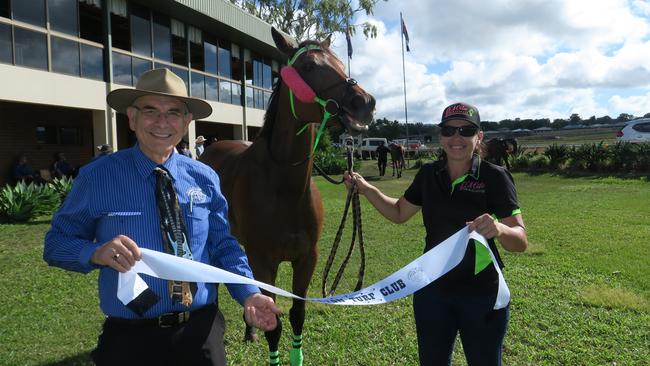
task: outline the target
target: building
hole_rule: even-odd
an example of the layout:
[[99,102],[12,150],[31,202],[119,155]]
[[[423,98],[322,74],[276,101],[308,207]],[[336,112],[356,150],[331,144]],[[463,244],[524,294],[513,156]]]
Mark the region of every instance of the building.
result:
[[112,90],[135,85],[139,76],[148,69],[167,67],[185,80],[190,95],[204,99],[210,103],[214,111],[208,118],[191,124],[186,138],[192,148],[197,135],[222,139],[252,139],[262,125],[265,105],[269,99],[283,56],[274,46],[269,25],[223,0],[0,0],[0,185],[11,181],[13,167],[19,154],[26,153],[30,164],[37,170],[51,167],[56,152],[63,151],[73,166],[83,166],[97,153],[95,146],[109,143],[116,151],[130,146],[136,141],[125,115],[116,113],[106,104],[105,95]]

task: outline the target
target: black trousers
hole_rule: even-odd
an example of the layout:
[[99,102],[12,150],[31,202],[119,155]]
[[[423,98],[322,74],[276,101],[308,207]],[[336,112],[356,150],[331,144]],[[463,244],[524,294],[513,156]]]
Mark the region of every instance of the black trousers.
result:
[[155,324],[145,324],[136,321],[132,323],[107,319],[104,324],[102,333],[99,337],[97,348],[91,354],[96,365],[154,365],[158,366],[187,365],[198,365],[225,366],[224,333],[225,324],[223,315],[218,309],[216,305],[209,305],[191,313],[188,322],[167,328],[160,327]]
[[495,298],[493,295],[455,295],[440,293],[430,285],[414,293],[413,304],[418,342],[419,357],[421,366],[450,366],[456,335],[460,336],[467,362],[469,366],[500,366],[502,362],[502,348],[509,318],[509,304],[505,309],[493,310]]

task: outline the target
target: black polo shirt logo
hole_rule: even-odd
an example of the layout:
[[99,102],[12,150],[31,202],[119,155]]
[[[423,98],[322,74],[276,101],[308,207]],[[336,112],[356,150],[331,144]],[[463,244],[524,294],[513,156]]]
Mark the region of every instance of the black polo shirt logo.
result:
[[475,193],[485,193],[485,183],[483,182],[472,180],[466,180],[459,185],[458,191],[463,191]]

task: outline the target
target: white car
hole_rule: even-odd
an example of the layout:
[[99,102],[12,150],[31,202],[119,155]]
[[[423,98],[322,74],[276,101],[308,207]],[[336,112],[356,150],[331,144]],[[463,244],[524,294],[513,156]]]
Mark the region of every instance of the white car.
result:
[[376,148],[382,144],[388,148],[388,143],[386,138],[381,138],[371,137],[369,138],[363,138],[360,148],[361,154],[361,158],[364,159],[367,157],[373,159],[376,157]]
[[642,118],[635,120],[631,121],[624,126],[617,134],[617,141],[634,142],[650,142],[650,118]]

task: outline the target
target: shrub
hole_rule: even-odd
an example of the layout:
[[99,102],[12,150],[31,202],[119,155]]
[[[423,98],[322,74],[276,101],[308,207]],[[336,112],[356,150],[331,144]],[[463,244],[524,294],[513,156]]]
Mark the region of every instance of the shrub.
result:
[[610,155],[611,169],[616,172],[628,172],[632,170],[637,159],[637,147],[633,144],[629,142],[618,142],[610,147]]
[[50,214],[57,208],[61,201],[58,193],[51,186],[31,183],[27,184],[23,182],[19,182],[13,187],[6,185],[0,192],[0,216],[4,221],[11,222],[27,222],[41,215]]
[[636,153],[634,168],[637,172],[650,173],[650,143],[642,143],[640,144],[636,144]]
[[47,184],[51,188],[59,195],[61,203],[63,201],[72,188],[73,182],[73,178],[68,176],[64,176],[61,178],[54,178],[52,182]]
[[607,166],[607,162],[610,154],[606,145],[605,146],[602,141],[600,143],[584,144],[577,147],[573,147],[570,153],[570,156],[572,160],[571,164],[574,169],[594,171],[602,170]]
[[[332,145],[330,137],[328,133],[324,133],[322,136],[314,157],[314,164],[318,165],[319,168],[329,175],[342,174],[347,168],[347,160],[345,154],[341,152],[341,149],[336,148]],[[355,171],[360,167],[360,163],[355,158],[353,167]],[[312,174],[318,175],[320,173],[314,168]]]
[[548,167],[551,169],[558,169],[561,165],[565,163],[569,156],[570,149],[565,145],[558,145],[554,143],[547,147],[544,152],[543,155],[548,158]]
[[529,167],[531,170],[540,171],[548,170],[550,165],[550,158],[547,156],[543,154],[537,154],[539,155],[534,155],[530,158],[529,163]]

